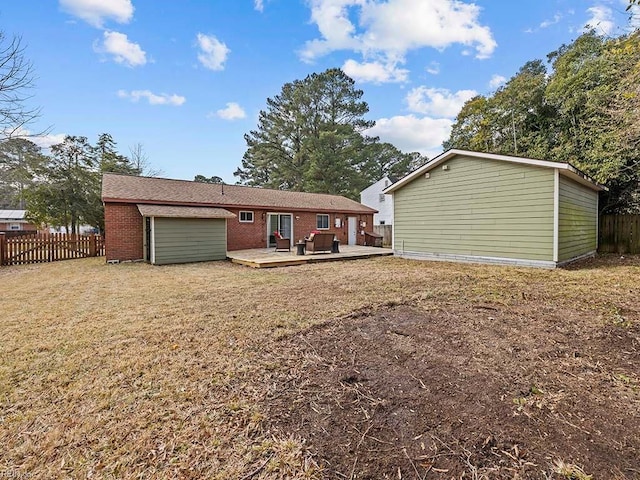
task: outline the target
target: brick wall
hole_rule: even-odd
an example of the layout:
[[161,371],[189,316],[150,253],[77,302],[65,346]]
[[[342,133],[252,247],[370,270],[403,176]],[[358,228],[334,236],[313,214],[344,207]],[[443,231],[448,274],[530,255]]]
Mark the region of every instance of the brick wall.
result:
[[[240,210],[224,207],[225,209],[234,213],[236,217],[227,221],[227,250],[234,250],[261,248],[267,248],[267,224],[268,210],[249,210],[254,212],[254,219],[253,223],[240,222]],[[329,232],[333,233],[342,244],[346,245],[348,241],[348,229],[347,216],[355,216],[358,220],[358,226],[362,220],[367,223],[365,228],[359,227],[356,239],[358,245],[364,245],[364,235],[360,235],[360,230],[373,231],[373,215],[335,214],[329,214]],[[316,229],[316,212],[291,212],[293,216],[293,243],[306,237],[311,231]],[[337,215],[341,220],[341,228],[335,228],[335,219]]]
[[[144,258],[143,245],[143,219],[135,204],[105,203],[105,237],[106,259],[123,261],[132,260],[139,260]],[[267,223],[268,211],[263,209],[253,209],[254,221],[250,223],[240,222],[240,209],[223,207],[227,210],[235,214],[237,218],[227,219],[227,250],[234,250],[261,248],[267,248]],[[356,237],[357,244],[364,245],[364,235],[360,235],[360,230],[373,231],[373,215],[337,214],[329,214],[329,232],[333,233],[343,246],[348,243],[348,216],[356,216],[359,226],[361,221],[366,221],[366,227],[358,227],[358,233]],[[316,212],[292,212],[293,218],[293,244],[308,235],[311,231],[316,229]],[[337,215],[341,220],[341,228],[335,228],[335,219]]]
[[[28,223],[19,223],[20,227],[20,231],[36,232],[38,230],[36,226]],[[12,231],[9,227],[13,224],[18,223],[19,222],[0,222],[0,231]]]
[[118,260],[122,261],[143,259],[143,220],[135,204],[105,203],[105,242],[106,260]]

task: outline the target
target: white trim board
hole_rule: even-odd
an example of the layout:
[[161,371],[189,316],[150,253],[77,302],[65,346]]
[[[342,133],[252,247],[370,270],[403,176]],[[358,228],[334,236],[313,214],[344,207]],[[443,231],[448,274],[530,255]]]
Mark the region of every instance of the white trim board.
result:
[[460,263],[468,263],[489,264],[511,266],[543,268],[552,269],[563,266],[582,259],[595,256],[596,252],[594,251],[560,262],[537,260],[495,257],[449,254],[429,253],[406,251],[402,252],[393,249],[394,256],[407,259],[429,261],[444,261]]
[[556,167],[554,170],[554,188],[553,211],[553,261],[558,263],[559,251],[559,207],[560,197],[559,193],[560,187],[559,171]]

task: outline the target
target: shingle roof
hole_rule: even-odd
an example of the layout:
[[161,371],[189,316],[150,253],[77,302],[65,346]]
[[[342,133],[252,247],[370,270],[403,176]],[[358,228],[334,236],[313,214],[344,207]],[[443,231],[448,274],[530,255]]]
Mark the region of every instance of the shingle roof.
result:
[[107,202],[117,202],[143,204],[228,207],[247,207],[311,211],[318,212],[322,211],[352,213],[375,213],[375,210],[342,196],[267,189],[234,185],[211,184],[189,181],[124,175],[107,173],[103,175],[102,190],[102,201]]
[[221,208],[209,207],[197,207],[177,206],[155,205],[141,204],[137,206],[142,216],[151,217],[163,217],[186,218],[213,218],[217,219],[226,218],[236,218],[235,214]]

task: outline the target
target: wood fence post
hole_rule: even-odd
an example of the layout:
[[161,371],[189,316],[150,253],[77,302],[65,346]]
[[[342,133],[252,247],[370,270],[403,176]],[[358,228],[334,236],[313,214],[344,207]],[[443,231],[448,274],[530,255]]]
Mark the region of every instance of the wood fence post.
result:
[[5,263],[5,257],[7,256],[6,235],[5,233],[0,233],[0,266],[4,265]]
[[89,256],[92,257],[96,257],[97,255],[97,246],[96,235],[94,234],[90,234],[89,239]]

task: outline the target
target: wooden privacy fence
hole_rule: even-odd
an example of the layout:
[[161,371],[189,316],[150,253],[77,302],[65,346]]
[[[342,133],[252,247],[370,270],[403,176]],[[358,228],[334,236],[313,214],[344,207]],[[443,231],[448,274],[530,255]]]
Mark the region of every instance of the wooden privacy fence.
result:
[[374,233],[383,237],[383,246],[388,247],[392,246],[392,225],[374,225],[373,228]]
[[628,215],[619,214],[621,215],[601,215],[599,221],[599,236],[598,251],[604,253],[617,253],[640,254],[640,215],[626,214]]
[[101,235],[79,235],[59,233],[47,233],[45,234],[30,234],[11,238],[7,238],[4,234],[0,234],[0,265],[15,265],[40,263],[71,259],[100,256],[104,255],[104,241]]

